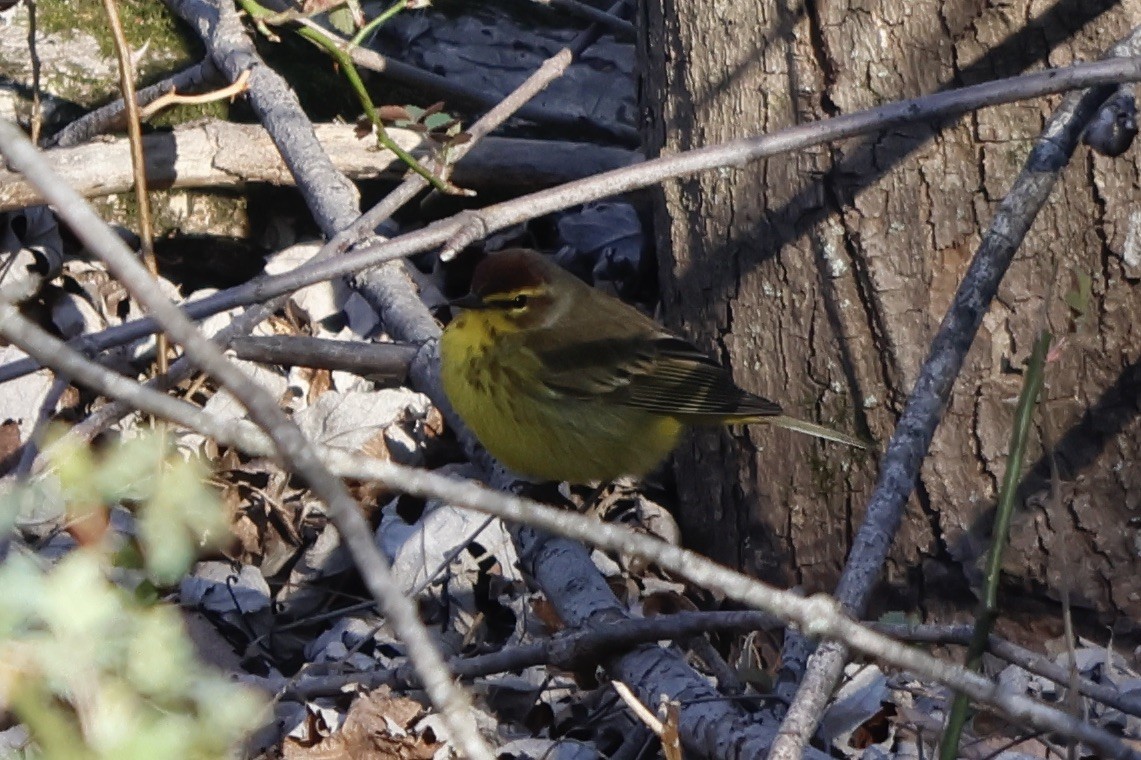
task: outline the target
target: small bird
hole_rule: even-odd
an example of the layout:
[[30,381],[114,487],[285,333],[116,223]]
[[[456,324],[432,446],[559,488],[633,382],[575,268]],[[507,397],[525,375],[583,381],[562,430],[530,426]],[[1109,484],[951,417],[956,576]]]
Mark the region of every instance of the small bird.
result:
[[687,426],[765,423],[866,449],[866,441],[814,424],[784,416],[780,405],[739,388],[724,367],[631,306],[589,286],[536,251],[513,249],[487,255],[475,268],[469,295],[451,302],[464,310],[444,329],[440,344],[442,383],[451,405],[488,451],[510,469],[529,478],[582,484],[611,481],[620,476],[642,476],[654,468],[675,448]]

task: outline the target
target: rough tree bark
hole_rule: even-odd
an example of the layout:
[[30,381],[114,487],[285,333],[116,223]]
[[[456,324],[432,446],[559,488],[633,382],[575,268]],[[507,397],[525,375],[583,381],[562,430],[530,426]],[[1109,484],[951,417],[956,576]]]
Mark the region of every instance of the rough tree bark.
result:
[[[933,334],[994,208],[1015,176],[1052,103],[1034,102],[990,109],[942,125],[923,125],[666,185],[659,197],[656,227],[666,321],[731,364],[742,386],[783,403],[788,412],[886,441]],[[885,574],[884,608],[934,610],[965,601],[981,565],[1021,374],[1046,305],[1054,331],[1064,333],[1074,314],[1063,297],[1088,281],[1092,297],[1049,368],[1038,429],[1052,439],[1062,482],[1059,508],[1049,499],[1049,458],[1036,443],[1005,568],[1016,599],[1056,599],[1067,581],[1078,605],[1110,623],[1141,619],[1141,423],[1141,215],[1134,208],[1140,186],[1137,148],[1111,160],[1080,150],[1025,243],[973,347],[926,462]],[[725,0],[712,4],[651,0],[644,4],[643,120],[650,156],[713,143],[939,90],[1097,57],[1141,19],[1141,0],[1030,2],[895,0],[864,6],[832,0]],[[876,474],[874,458],[760,426],[745,431],[700,431],[677,454],[684,531],[694,548],[771,580],[828,590],[836,580]]]

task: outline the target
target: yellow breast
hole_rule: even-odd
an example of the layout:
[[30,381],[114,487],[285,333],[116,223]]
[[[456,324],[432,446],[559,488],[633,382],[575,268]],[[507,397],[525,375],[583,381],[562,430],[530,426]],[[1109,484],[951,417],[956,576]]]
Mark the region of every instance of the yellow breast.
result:
[[641,476],[659,464],[677,444],[684,426],[675,418],[622,406],[602,397],[591,399],[572,398],[552,391],[539,381],[539,359],[513,335],[504,332],[478,312],[464,312],[449,324],[440,341],[442,383],[451,405],[488,451],[510,469],[531,478],[582,483],[611,480],[622,475]]

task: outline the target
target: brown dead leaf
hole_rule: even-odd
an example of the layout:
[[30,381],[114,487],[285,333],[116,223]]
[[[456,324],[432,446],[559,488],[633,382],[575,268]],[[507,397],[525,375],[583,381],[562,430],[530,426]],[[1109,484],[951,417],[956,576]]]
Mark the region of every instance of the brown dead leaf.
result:
[[231,524],[231,532],[236,539],[237,545],[231,553],[227,555],[230,559],[245,564],[256,564],[263,554],[261,537],[262,531],[248,515],[243,513],[239,515]]
[[[19,424],[13,420],[6,420],[0,426],[0,462],[14,466],[16,462],[15,454],[20,450],[21,444],[21,440]],[[10,463],[5,460],[12,459]]]
[[69,520],[64,530],[82,546],[93,546],[102,542],[110,526],[110,515],[106,505],[99,503],[81,505],[72,505],[69,509],[68,514]]
[[313,335],[311,321],[307,312],[291,299],[287,303],[283,311],[283,316],[273,318],[269,323],[272,327],[274,335]]
[[442,111],[445,105],[444,101],[437,101],[425,109],[421,114],[418,121],[424,122],[429,117]]
[[690,600],[681,594],[671,591],[659,591],[647,595],[643,601],[643,614],[647,617],[676,614],[680,612],[697,611],[697,606]]
[[555,609],[546,597],[537,596],[531,600],[531,609],[534,614],[547,628],[552,633],[561,631],[565,626]]
[[308,390],[306,402],[311,405],[319,396],[332,389],[333,385],[332,376],[332,372],[327,369],[320,369],[306,368],[302,370],[302,376],[308,375]]
[[288,739],[283,746],[284,757],[290,760],[430,760],[442,744],[415,733],[414,725],[424,712],[422,704],[407,698],[393,695],[386,687],[358,697],[353,703],[340,730],[309,748]]
[[980,711],[973,718],[971,722],[971,729],[977,736],[986,737],[998,734],[1001,735],[1008,729],[1010,725],[1009,721],[1001,717],[985,711]]
[[631,604],[638,600],[641,595],[641,591],[635,580],[624,575],[607,578],[607,584],[618,599],[624,604]]
[[371,135],[373,131],[373,126],[370,120],[365,116],[358,118],[354,124],[354,136],[358,139],[363,139]]
[[436,406],[429,407],[429,409],[423,421],[423,425],[426,438],[435,438],[442,435],[446,426],[445,420],[442,411]]
[[383,461],[390,461],[392,458],[386,441],[384,429],[377,432],[378,433],[363,443],[360,450],[361,454]]
[[354,499],[360,506],[362,513],[370,523],[374,523],[375,516],[381,506],[391,500],[393,493],[390,487],[374,481],[361,482],[351,481],[347,485]]
[[394,122],[400,120],[411,121],[413,117],[409,111],[402,106],[396,105],[384,105],[377,108],[377,112],[380,119],[385,122]]
[[219,483],[224,502],[232,510],[231,530],[235,541],[227,556],[244,564],[256,564],[269,575],[273,575],[294,557],[303,543],[297,527],[301,506],[299,495],[303,492],[291,485],[289,475],[283,471],[277,463],[267,459],[256,459],[245,462],[228,452],[224,459],[228,467],[216,471],[215,479]]
[[746,636],[735,652],[731,652],[730,663],[740,679],[754,686],[758,691],[766,692],[772,689],[773,675],[780,660],[780,647],[775,641],[771,633],[766,631],[753,631]]
[[215,470],[220,471],[240,468],[242,464],[241,457],[235,449],[226,449],[215,465]]
[[857,749],[866,749],[871,746],[886,741],[890,735],[891,721],[895,714],[894,706],[886,705],[878,712],[858,727],[853,732],[849,740],[849,745]]
[[69,385],[60,398],[58,405],[58,409],[61,413],[66,411],[76,413],[80,411],[80,404],[82,400],[82,395],[78,388],[73,385]]

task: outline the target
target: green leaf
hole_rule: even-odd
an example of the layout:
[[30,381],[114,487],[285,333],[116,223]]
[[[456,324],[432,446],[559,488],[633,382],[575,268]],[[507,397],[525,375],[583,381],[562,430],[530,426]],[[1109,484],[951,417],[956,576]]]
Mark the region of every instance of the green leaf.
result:
[[1083,272],[1072,272],[1073,289],[1067,292],[1063,297],[1064,301],[1078,318],[1084,317],[1089,311],[1092,298],[1092,279],[1090,275]]
[[357,31],[352,12],[349,8],[343,6],[328,13],[327,16],[329,23],[337,32],[344,36],[351,36]]

